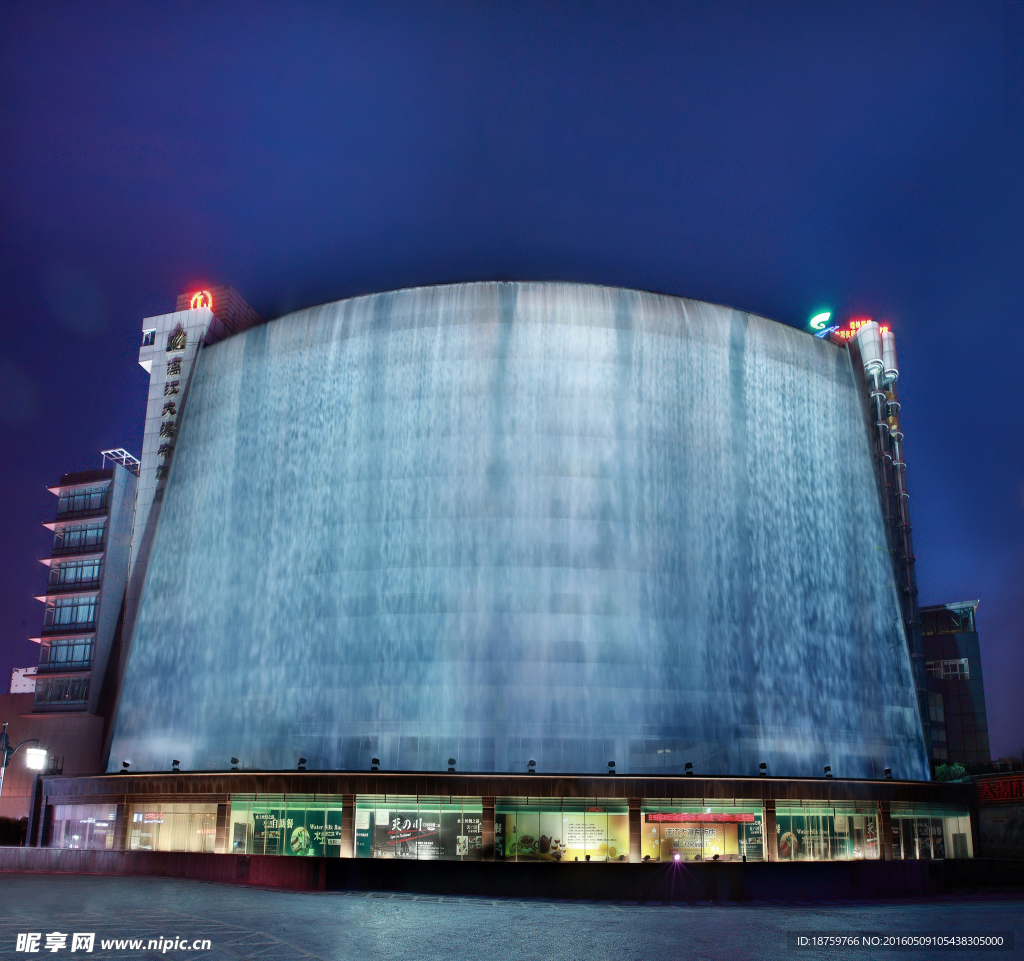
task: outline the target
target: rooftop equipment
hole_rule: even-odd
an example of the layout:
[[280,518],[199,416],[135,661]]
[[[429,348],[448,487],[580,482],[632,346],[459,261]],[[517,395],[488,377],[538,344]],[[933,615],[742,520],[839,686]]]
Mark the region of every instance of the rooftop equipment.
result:
[[883,362],[882,339],[878,323],[874,321],[869,321],[857,330],[855,337],[861,356],[865,372],[869,378],[882,373],[884,366]]
[[887,386],[895,383],[898,378],[898,371],[894,335],[891,330],[883,330],[881,333],[884,380]]

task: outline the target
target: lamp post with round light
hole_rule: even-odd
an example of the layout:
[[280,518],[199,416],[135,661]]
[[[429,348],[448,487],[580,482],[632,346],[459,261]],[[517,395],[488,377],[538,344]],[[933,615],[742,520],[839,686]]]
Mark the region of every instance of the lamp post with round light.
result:
[[[8,722],[4,722],[0,736],[0,796],[1,798],[5,771],[12,756],[25,745],[31,743],[38,743],[38,738],[28,738],[12,748],[10,744],[8,733]],[[47,754],[45,750],[34,748],[26,748],[26,764],[29,769],[41,772],[45,767]]]

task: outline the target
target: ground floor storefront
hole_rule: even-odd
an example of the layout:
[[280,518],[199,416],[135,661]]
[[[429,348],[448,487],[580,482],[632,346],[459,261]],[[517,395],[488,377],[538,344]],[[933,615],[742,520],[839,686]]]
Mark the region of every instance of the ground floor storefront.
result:
[[171,852],[341,859],[539,863],[811,862],[968,859],[974,856],[971,797],[968,785],[820,779],[732,778],[500,777],[450,774],[227,772],[223,773],[115,775],[83,778],[43,777],[37,801],[38,815],[29,840],[37,846],[66,850],[128,852]]

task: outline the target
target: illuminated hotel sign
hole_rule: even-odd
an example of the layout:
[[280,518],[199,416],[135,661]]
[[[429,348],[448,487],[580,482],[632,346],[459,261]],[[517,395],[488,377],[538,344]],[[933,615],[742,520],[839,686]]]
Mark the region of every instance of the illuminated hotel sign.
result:
[[212,296],[209,290],[202,290],[194,293],[191,298],[190,305],[190,309],[199,309],[205,307],[212,310]]

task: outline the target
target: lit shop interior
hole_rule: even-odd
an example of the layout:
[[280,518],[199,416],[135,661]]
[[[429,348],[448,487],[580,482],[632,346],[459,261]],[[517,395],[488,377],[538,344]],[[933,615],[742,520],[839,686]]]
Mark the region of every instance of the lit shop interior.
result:
[[[264,855],[437,860],[484,860],[485,812],[483,798],[451,796],[358,795],[348,812],[340,795],[289,794],[285,795],[232,795],[227,804],[138,802],[54,806],[49,846],[73,849],[162,851]],[[624,863],[630,861],[766,861],[766,811],[762,802],[748,800],[642,799],[639,806],[640,850],[630,858],[630,809],[625,799],[499,797],[493,800],[494,860],[523,861]],[[838,861],[882,858],[879,804],[869,802],[777,801],[774,809],[775,841],[778,861]],[[889,820],[893,859],[973,858],[971,822],[967,807],[892,802]]]

